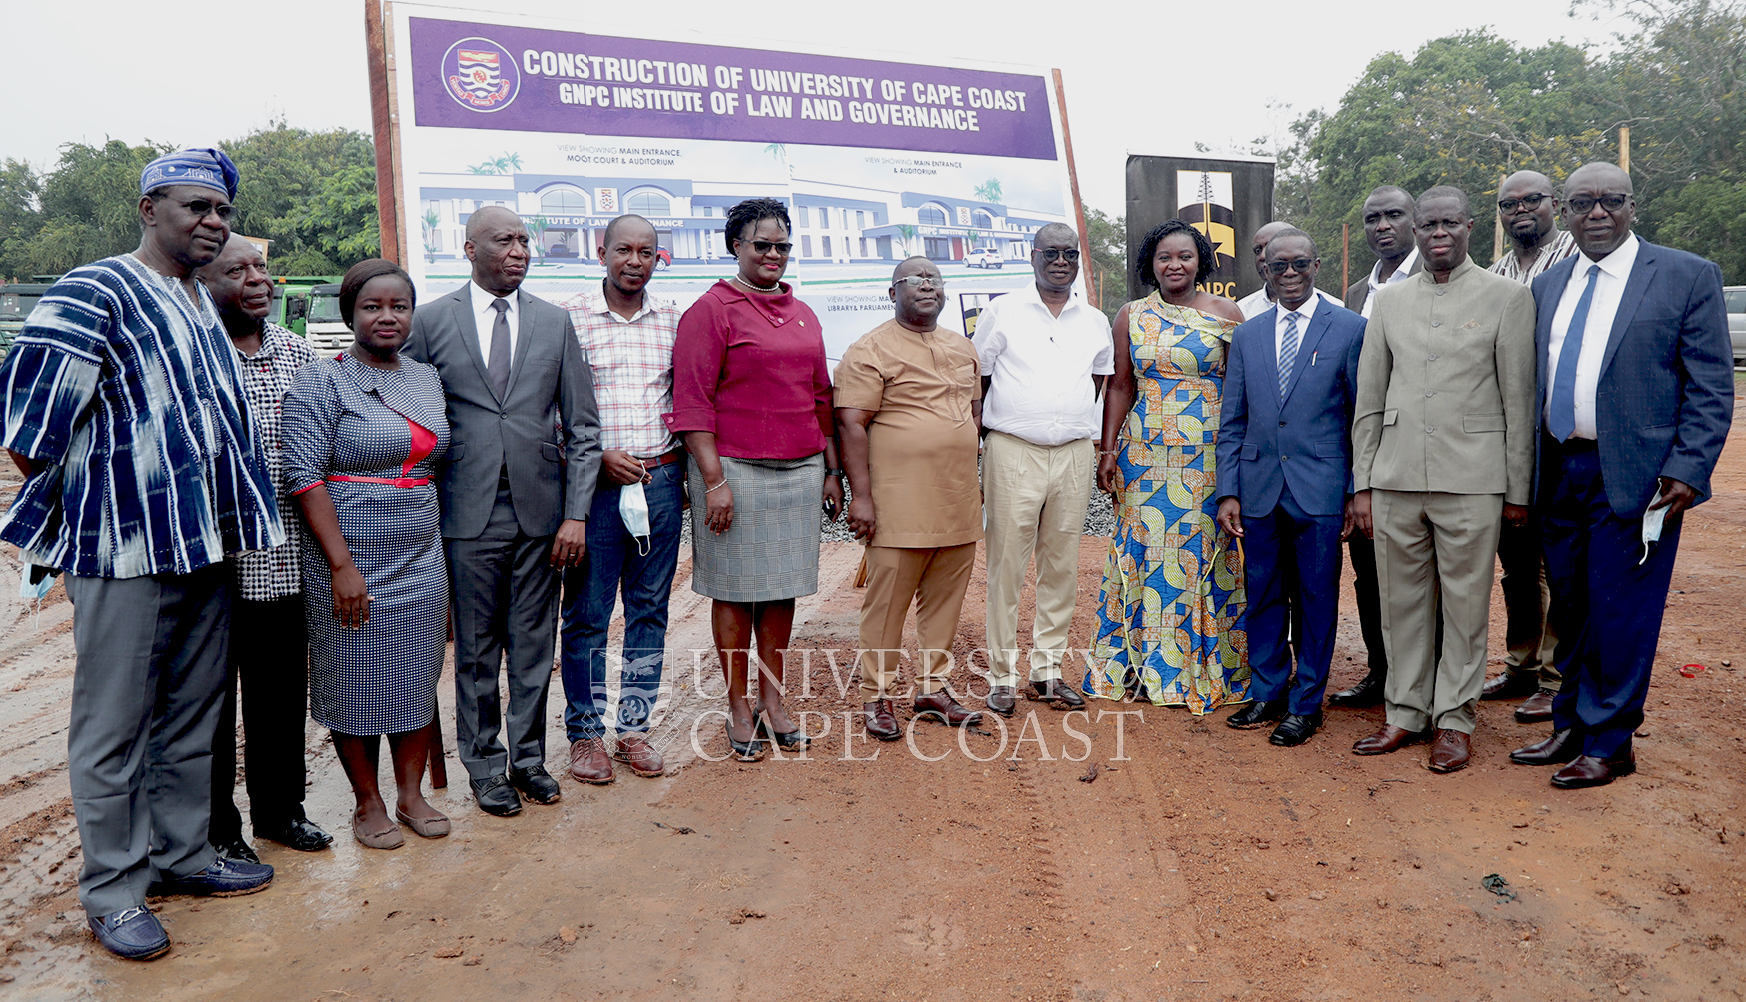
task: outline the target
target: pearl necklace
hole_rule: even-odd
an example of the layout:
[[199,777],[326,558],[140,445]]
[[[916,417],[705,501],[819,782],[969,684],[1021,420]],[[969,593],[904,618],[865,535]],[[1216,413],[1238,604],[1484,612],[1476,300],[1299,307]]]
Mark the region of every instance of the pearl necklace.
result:
[[746,288],[758,292],[768,294],[780,292],[780,282],[769,287],[761,287],[748,282],[741,278],[736,274],[732,279]]

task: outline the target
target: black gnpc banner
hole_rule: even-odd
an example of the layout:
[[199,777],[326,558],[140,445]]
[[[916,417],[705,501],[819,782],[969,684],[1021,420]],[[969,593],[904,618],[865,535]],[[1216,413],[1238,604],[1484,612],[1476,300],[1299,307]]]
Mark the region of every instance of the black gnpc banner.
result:
[[1178,217],[1206,234],[1215,249],[1215,266],[1203,289],[1236,300],[1260,288],[1249,247],[1252,234],[1272,219],[1275,164],[1272,160],[1129,155],[1126,166],[1127,223],[1129,299],[1138,298],[1148,290],[1140,284],[1133,258],[1148,231],[1169,219]]

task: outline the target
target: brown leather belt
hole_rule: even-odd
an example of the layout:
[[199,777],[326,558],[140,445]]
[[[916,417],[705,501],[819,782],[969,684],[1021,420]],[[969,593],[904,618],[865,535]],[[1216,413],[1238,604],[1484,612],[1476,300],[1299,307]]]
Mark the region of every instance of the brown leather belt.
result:
[[677,447],[659,456],[646,459],[638,459],[645,469],[651,469],[681,461],[686,455],[684,448]]

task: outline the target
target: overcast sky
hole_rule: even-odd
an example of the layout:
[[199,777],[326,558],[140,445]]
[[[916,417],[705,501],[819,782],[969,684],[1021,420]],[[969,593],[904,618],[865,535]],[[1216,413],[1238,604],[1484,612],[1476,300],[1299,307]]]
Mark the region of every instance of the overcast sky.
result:
[[[1119,0],[895,3],[731,4],[715,0],[672,0],[619,6],[608,18],[583,20],[579,1],[502,0],[472,5],[562,18],[587,31],[953,65],[966,60],[1062,70],[1082,197],[1087,204],[1118,215],[1123,207],[1123,166],[1127,152],[1190,153],[1197,140],[1222,151],[1264,136],[1286,137],[1290,121],[1311,108],[1333,109],[1373,56],[1385,51],[1413,52],[1428,39],[1481,26],[1524,46],[1561,38],[1576,44],[1604,44],[1624,22],[1594,20],[1588,9],[1571,18],[1566,0],[1472,0],[1446,5],[1263,1],[1191,4]],[[370,129],[364,38],[365,0],[308,0],[270,4],[255,0],[212,7],[192,18],[119,0],[43,0],[9,5],[6,23],[13,44],[9,77],[19,83],[0,130],[0,158],[23,158],[46,170],[64,141],[162,141],[190,147],[239,136],[280,116],[297,127]],[[646,9],[657,19],[641,27],[622,12]]]

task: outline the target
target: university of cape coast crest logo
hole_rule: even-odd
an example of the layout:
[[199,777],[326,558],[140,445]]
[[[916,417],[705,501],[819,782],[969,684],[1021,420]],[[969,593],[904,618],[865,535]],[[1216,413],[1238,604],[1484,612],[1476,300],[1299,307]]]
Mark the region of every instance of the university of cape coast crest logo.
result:
[[500,44],[482,37],[470,37],[459,40],[448,49],[441,64],[445,88],[451,98],[464,107],[481,112],[491,112],[502,109],[514,100],[519,88],[519,72],[512,55]]

